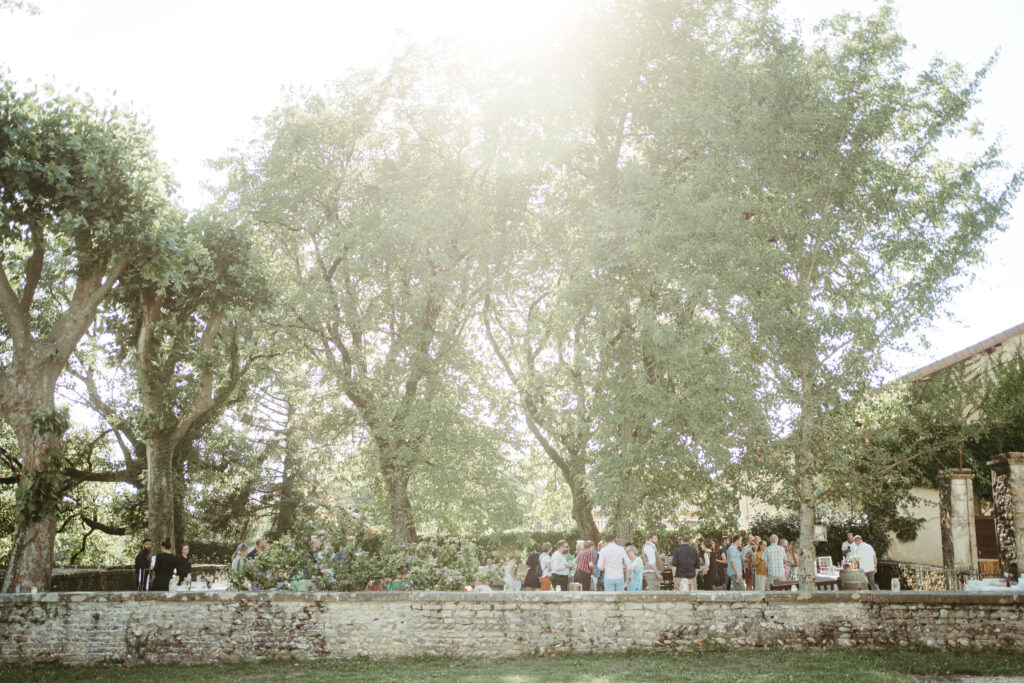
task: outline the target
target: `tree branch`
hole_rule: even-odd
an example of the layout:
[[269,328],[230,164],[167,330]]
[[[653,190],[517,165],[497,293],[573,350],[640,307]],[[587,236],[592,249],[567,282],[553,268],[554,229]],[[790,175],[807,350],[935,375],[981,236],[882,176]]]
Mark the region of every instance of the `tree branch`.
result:
[[118,527],[105,524],[95,519],[89,517],[84,513],[80,515],[81,521],[94,530],[102,532],[111,535],[127,535],[128,529],[124,527]]
[[27,315],[23,310],[19,301],[10,283],[2,261],[0,261],[0,312],[6,324],[16,352],[25,349],[31,341],[31,334]]
[[43,240],[39,230],[34,228],[32,231],[36,244],[32,254],[26,262],[25,284],[22,291],[21,306],[25,316],[29,316],[34,297],[41,275],[44,260],[45,250]]

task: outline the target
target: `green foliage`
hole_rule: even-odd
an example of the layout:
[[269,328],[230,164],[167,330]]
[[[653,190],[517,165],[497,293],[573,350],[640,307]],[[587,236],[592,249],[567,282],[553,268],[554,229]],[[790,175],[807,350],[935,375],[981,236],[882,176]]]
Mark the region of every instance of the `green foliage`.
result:
[[493,559],[496,564],[501,564],[511,556],[524,560],[526,556],[545,542],[554,544],[559,540],[564,539],[570,543],[570,548],[575,549],[576,541],[580,539],[579,531],[573,527],[568,527],[561,529],[554,529],[543,531],[517,531],[483,534],[475,538],[475,543],[481,554],[480,558],[481,562],[489,558]]
[[987,462],[1000,453],[1024,450],[1024,358],[1015,352],[1007,356],[983,355],[942,370],[924,379],[909,383],[902,393],[903,409],[913,417],[900,434],[901,443],[886,445],[905,459],[903,470],[918,484],[937,488],[939,471],[949,468],[966,468],[973,471],[976,496],[989,499],[991,493],[991,472]]
[[449,590],[460,591],[474,583],[480,563],[479,558],[479,550],[473,542],[464,538],[443,536],[417,543],[411,556],[406,557],[406,578],[409,590]]
[[[63,448],[58,446],[52,448],[38,463],[34,470],[24,472],[15,492],[16,522],[18,528],[23,528],[46,517],[53,516],[61,500],[65,481]],[[40,437],[49,439],[60,440],[69,427],[69,420],[67,408],[32,413],[30,423],[35,434]]]
[[[114,430],[135,486],[145,442],[164,468],[147,474],[148,491],[112,493],[101,507],[137,531],[147,493],[179,501],[187,535],[229,545],[267,530],[280,541],[252,569],[266,585],[300,576],[312,584],[358,587],[392,572],[407,558],[356,528],[316,528],[341,559],[326,556],[294,522],[340,500],[365,511],[405,544],[422,534],[434,539],[411,555],[409,583],[436,588],[465,580],[470,545],[444,539],[475,535],[489,554],[594,532],[592,510],[601,507],[626,539],[659,529],[664,550],[695,509],[704,526],[687,530],[697,538],[731,529],[739,493],[810,513],[839,499],[903,538],[912,535],[917,521],[901,517],[911,484],[929,481],[955,457],[987,480],[985,457],[1024,446],[1024,362],[997,383],[957,393],[934,382],[873,394],[868,389],[884,351],[934,314],[1004,220],[1020,183],[969,117],[985,74],[937,59],[920,75],[909,72],[893,9],[830,19],[805,43],[769,3],[616,0],[591,9],[528,64],[496,64],[460,53],[411,49],[383,72],[359,72],[319,91],[294,92],[264,120],[260,139],[220,165],[229,178],[217,207],[188,216],[167,206],[167,176],[149,151],[150,132],[128,114],[68,98],[0,88],[0,241],[2,264],[36,314],[23,331],[9,314],[0,323],[0,368],[11,368],[16,340],[57,332],[75,282],[97,283],[120,258],[131,261],[79,367],[106,373],[114,385],[97,407]],[[578,532],[502,536],[501,531],[538,521],[578,525]],[[44,507],[58,482],[41,482],[23,495]]]
[[401,555],[388,541],[370,533],[360,518],[341,513],[330,517],[307,520],[290,534],[280,539],[254,559],[244,561],[242,569],[229,571],[229,580],[236,589],[312,590],[352,591],[364,589],[369,582],[397,576]]
[[17,527],[21,528],[53,515],[60,501],[64,478],[62,470],[63,457],[60,449],[53,449],[47,456],[41,459],[36,470],[25,472],[15,492],[15,503],[17,511]]
[[47,411],[35,412],[30,415],[30,424],[34,434],[45,437],[50,436],[58,439],[62,438],[69,428],[70,424],[69,412],[67,407]]

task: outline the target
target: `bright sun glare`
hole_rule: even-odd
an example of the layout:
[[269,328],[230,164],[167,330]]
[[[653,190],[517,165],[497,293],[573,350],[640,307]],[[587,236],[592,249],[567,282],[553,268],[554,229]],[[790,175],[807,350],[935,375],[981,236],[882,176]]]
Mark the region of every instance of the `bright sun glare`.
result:
[[477,45],[490,45],[507,49],[526,44],[550,31],[555,30],[566,21],[579,2],[572,0],[461,0],[454,2],[426,3],[437,22],[434,28],[438,34]]

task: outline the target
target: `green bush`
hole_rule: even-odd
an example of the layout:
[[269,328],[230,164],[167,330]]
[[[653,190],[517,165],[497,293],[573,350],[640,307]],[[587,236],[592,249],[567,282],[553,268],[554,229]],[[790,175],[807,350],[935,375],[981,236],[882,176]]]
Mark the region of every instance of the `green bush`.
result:
[[190,556],[193,564],[226,564],[230,562],[237,545],[229,542],[214,541],[186,540],[190,548]]
[[559,540],[565,540],[569,542],[571,552],[575,552],[576,542],[580,537],[575,527],[543,531],[519,531],[488,534],[477,538],[475,542],[480,552],[480,559],[482,564],[488,558],[494,559],[496,564],[503,564],[509,554],[515,554],[521,561],[532,552],[534,548],[545,542],[549,542],[553,545]]
[[413,554],[406,558],[407,574],[406,573],[407,590],[462,590],[473,583],[479,566],[479,548],[471,541],[457,537],[441,537],[422,541],[415,546]]
[[330,519],[310,520],[296,526],[296,530],[283,537],[253,560],[245,561],[241,570],[229,571],[229,579],[233,587],[241,589],[312,590],[345,591],[361,590],[370,582],[396,577],[401,567],[401,555],[388,540],[372,533],[360,518],[337,514]]

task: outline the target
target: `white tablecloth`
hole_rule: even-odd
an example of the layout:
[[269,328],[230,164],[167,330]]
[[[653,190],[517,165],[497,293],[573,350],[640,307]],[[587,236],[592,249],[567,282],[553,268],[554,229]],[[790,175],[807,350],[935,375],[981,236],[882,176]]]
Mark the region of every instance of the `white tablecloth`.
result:
[[976,592],[1024,592],[1024,582],[1019,580],[1015,583],[1011,583],[1010,587],[1006,586],[1005,579],[989,578],[990,579],[972,580],[968,580],[965,586],[965,591]]

